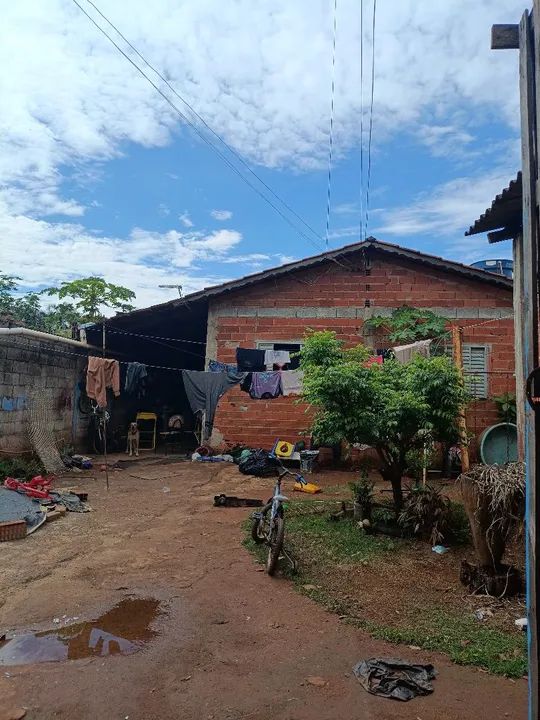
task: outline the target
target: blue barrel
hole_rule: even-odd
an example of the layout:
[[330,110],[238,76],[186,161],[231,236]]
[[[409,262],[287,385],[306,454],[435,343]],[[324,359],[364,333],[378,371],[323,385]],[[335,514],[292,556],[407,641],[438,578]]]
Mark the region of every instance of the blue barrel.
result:
[[504,464],[510,462],[516,462],[518,458],[517,443],[517,426],[512,423],[500,423],[488,427],[482,434],[480,441],[480,456],[483,463],[488,465],[497,464]]

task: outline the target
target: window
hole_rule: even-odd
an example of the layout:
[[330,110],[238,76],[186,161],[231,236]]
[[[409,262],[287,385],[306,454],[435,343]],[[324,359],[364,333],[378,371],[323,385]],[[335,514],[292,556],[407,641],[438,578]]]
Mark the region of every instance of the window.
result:
[[[277,351],[280,350],[289,351],[292,355],[299,352],[302,347],[303,343],[299,342],[295,343],[279,342],[265,342],[257,342],[257,349],[262,350],[273,350]],[[291,357],[291,363],[284,367],[286,369],[295,369],[299,367],[300,359],[297,355],[296,357]]]
[[463,344],[463,360],[464,380],[465,386],[470,395],[475,398],[486,398],[488,393],[487,358],[488,354],[486,345],[475,345]]
[[[463,360],[464,384],[467,391],[473,398],[480,399],[486,398],[488,394],[488,348],[484,345],[463,344]],[[445,348],[445,352],[449,357],[453,357],[453,353],[452,346],[448,345]]]

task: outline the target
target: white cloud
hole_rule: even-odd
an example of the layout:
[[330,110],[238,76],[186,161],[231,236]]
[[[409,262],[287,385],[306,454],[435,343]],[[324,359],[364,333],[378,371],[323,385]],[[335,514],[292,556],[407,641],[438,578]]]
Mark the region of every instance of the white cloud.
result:
[[189,215],[188,211],[184,211],[179,217],[180,222],[182,223],[184,227],[191,228],[195,225],[194,224]]
[[249,264],[253,264],[258,266],[262,263],[271,259],[270,255],[259,253],[249,253],[251,254],[238,255],[234,255],[227,258],[223,260],[224,263],[229,264],[244,263]]
[[226,210],[221,210],[213,209],[210,214],[214,219],[221,221],[225,221],[231,219],[233,215],[232,211]]
[[160,203],[158,207],[158,214],[164,217],[169,215],[170,213],[170,208],[164,203]]
[[[0,227],[2,267],[24,276],[31,286],[72,277],[72,266],[83,276],[95,271],[138,290],[138,304],[157,300],[159,283],[182,282],[187,291],[212,279],[187,274],[196,261],[213,257],[226,258],[242,237],[233,230],[209,234],[134,230],[129,239],[96,235],[76,222],[53,223],[43,220],[55,214],[80,219],[86,210],[76,198],[67,197],[62,184],[68,174],[82,182],[98,175],[105,162],[120,156],[131,143],[147,148],[166,146],[177,132],[192,132],[69,0],[19,0],[3,4],[0,31]],[[150,3],[134,0],[128,6],[115,0],[97,0],[100,7],[217,131],[251,162],[270,167],[310,169],[324,166],[327,153],[331,46],[331,5],[308,0],[250,3],[209,0]],[[516,134],[519,123],[517,53],[495,53],[489,50],[489,29],[493,22],[516,22],[523,11],[519,0],[455,0],[445,3],[426,0],[379,3],[374,121],[374,143],[422,127],[417,138],[435,154],[471,144],[477,116],[485,122],[503,120]],[[489,172],[484,178],[461,178],[417,199],[411,206],[382,210],[380,231],[389,234],[440,232],[450,234],[466,227],[509,179]],[[360,104],[358,51],[360,46],[358,1],[339,2],[335,111],[335,151],[337,159],[358,142]],[[355,237],[356,227],[335,228],[331,237]],[[194,228],[188,213],[179,216],[185,229]],[[80,0],[91,15],[98,17],[85,0]],[[370,41],[365,37],[366,53],[370,56]],[[152,266],[158,256],[163,266]]]
[[491,202],[494,196],[507,186],[513,174],[506,168],[485,175],[459,178],[435,187],[428,192],[420,193],[411,205],[392,208],[378,208],[372,212],[381,219],[373,231],[376,236],[392,235],[401,236],[429,234],[436,234],[446,236],[465,231]]
[[[159,288],[159,284],[182,284],[185,294],[224,281],[229,278],[204,272],[204,264],[200,268],[197,263],[211,259],[226,259],[228,255],[242,240],[242,234],[233,230],[220,230],[209,233],[197,232],[182,233],[175,230],[159,233],[136,228],[126,238],[99,236],[74,223],[51,223],[26,217],[10,215],[0,205],[0,236],[2,240],[0,252],[0,268],[6,273],[21,276],[25,289],[39,289],[79,277],[99,275],[112,282],[129,287],[136,292],[136,306],[142,307],[171,298],[169,292]],[[24,258],[32,258],[32,262],[26,262]]]
[[[253,161],[269,166],[317,167],[326,160],[327,145],[331,44],[331,9],[328,3],[278,1],[271,3],[166,2],[150,4],[135,0],[128,7],[116,0],[100,0],[101,8],[227,141]],[[128,141],[149,147],[166,145],[180,119],[74,5],[64,0],[19,0],[2,8],[0,71],[3,101],[0,107],[0,176],[5,184],[31,194],[25,205],[33,216],[39,213],[31,202],[37,194],[58,192],[61,180],[59,167],[116,157]],[[519,0],[454,0],[449,3],[434,3],[430,0],[403,0],[399,3],[381,3],[378,10],[375,109],[375,142],[393,132],[406,130],[429,114],[438,133],[446,124],[436,119],[464,107],[488,120],[501,117],[517,129],[517,53],[495,53],[489,50],[489,30],[492,22],[517,22],[523,8]],[[337,156],[358,141],[360,83],[358,62],[359,36],[359,4],[354,0],[344,0],[339,6],[336,70],[335,139]],[[467,139],[470,128],[454,127],[455,136]],[[366,54],[370,52],[369,16],[366,20]],[[85,9],[99,20],[91,6],[82,0]],[[74,212],[70,204],[54,212]]]

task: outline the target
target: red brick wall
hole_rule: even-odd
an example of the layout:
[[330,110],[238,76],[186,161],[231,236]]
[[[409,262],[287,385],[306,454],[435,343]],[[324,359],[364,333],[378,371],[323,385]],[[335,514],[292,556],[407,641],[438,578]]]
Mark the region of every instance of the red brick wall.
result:
[[[450,320],[466,327],[484,322],[484,318],[465,316],[488,309],[512,309],[512,294],[511,290],[404,261],[389,260],[387,255],[373,254],[369,276],[359,268],[349,271],[331,262],[319,268],[297,272],[277,279],[264,281],[250,288],[235,291],[211,301],[208,343],[208,352],[225,362],[235,362],[235,347],[255,347],[258,341],[296,341],[302,338],[307,328],[333,330],[349,347],[365,339],[362,334],[363,317],[299,317],[237,316],[242,313],[274,308],[273,312],[285,312],[285,308],[312,308],[311,315],[333,312],[344,314],[343,308],[364,308],[367,299],[376,314],[378,308],[395,308],[404,304],[420,307],[456,309],[463,308],[463,317]],[[228,441],[269,448],[277,437],[294,441],[309,427],[310,412],[292,397],[269,400],[253,400],[238,388],[233,388],[220,402],[214,424]],[[464,330],[464,343],[490,344],[489,370],[513,372],[513,324],[512,319],[495,322]],[[469,426],[478,433],[498,419],[492,401],[480,401],[469,413]],[[515,389],[512,375],[491,374],[488,383],[488,393],[492,395]]]

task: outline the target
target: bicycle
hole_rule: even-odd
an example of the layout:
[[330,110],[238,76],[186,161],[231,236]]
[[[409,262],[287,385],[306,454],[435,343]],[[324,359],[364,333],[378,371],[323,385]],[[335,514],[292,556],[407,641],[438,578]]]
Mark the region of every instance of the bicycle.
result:
[[296,569],[296,562],[283,547],[285,535],[284,503],[289,499],[281,491],[282,478],[286,475],[291,475],[298,482],[304,486],[307,482],[303,476],[286,469],[275,455],[271,455],[272,459],[277,461],[281,468],[278,472],[278,476],[272,497],[260,511],[253,513],[252,517],[251,536],[254,542],[258,544],[267,544],[269,548],[266,564],[266,571],[268,575],[273,576],[282,553],[291,565],[293,573]]

